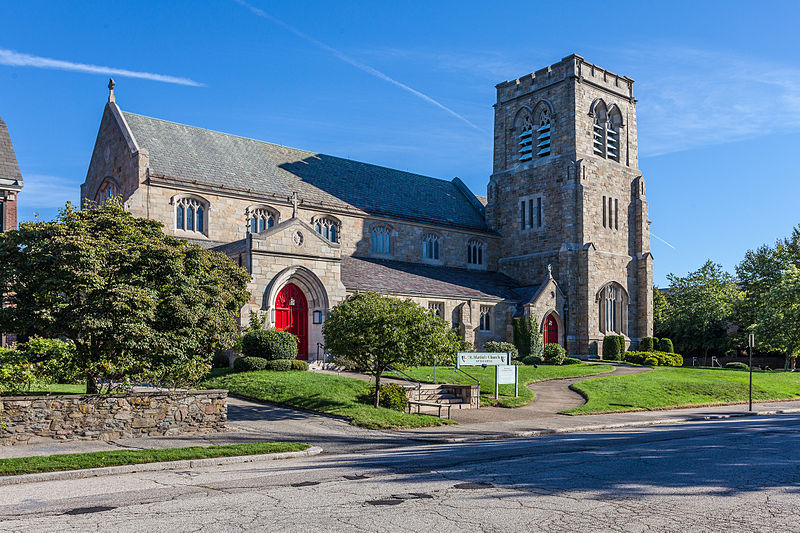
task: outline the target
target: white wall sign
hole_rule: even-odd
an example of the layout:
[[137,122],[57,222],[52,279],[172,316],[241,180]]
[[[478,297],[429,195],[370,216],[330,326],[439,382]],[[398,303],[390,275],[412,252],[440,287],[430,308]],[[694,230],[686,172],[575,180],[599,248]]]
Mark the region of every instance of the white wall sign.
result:
[[497,365],[495,368],[495,398],[499,398],[499,386],[502,384],[514,384],[514,396],[518,397],[518,371],[519,367],[516,365]]
[[470,352],[458,352],[457,356],[456,367],[459,368],[462,366],[485,366],[509,365],[509,354],[507,353]]

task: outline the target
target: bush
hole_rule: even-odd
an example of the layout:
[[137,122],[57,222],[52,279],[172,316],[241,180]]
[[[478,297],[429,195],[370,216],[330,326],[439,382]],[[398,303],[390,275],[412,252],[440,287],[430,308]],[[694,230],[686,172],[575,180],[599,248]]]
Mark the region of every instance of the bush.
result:
[[296,359],[291,361],[291,370],[300,371],[308,371],[309,367],[309,364],[305,361]]
[[561,364],[566,365],[579,364],[583,362],[579,359],[571,357],[566,357],[563,363]]
[[[407,396],[404,388],[398,384],[394,383],[383,383],[380,388],[380,398],[379,402],[382,407],[401,411],[405,410],[408,404]],[[374,384],[370,390],[370,398],[374,397],[375,391]]]
[[566,353],[564,348],[560,345],[556,343],[551,343],[546,346],[544,350],[544,362],[548,364],[557,365],[563,365],[566,358]]
[[265,368],[266,370],[277,371],[289,371],[293,369],[293,360],[283,359],[276,359],[274,360],[267,360]]
[[70,341],[63,341],[59,339],[51,339],[36,337],[32,337],[25,343],[16,347],[21,355],[30,363],[37,367],[37,374],[41,380],[59,383],[72,383],[83,377],[76,365],[76,351],[74,343]]
[[651,352],[655,350],[655,343],[653,337],[643,337],[639,345],[639,351],[646,352]]
[[533,355],[528,355],[530,356],[525,357],[522,361],[524,365],[530,365],[528,366],[538,365],[543,363],[543,359],[541,357]]
[[236,372],[245,372],[265,370],[268,362],[266,359],[259,357],[240,357],[234,360],[233,367]]
[[497,341],[487,341],[484,345],[484,350],[488,352],[510,353],[512,359],[516,359],[519,354],[517,349],[515,345],[511,343],[507,342]]
[[663,338],[658,340],[657,347],[656,346],[657,351],[669,353],[674,353],[674,348],[671,339],[667,338]]
[[659,362],[658,358],[652,355],[651,355],[649,356],[648,356],[644,359],[643,364],[649,366],[658,366]]
[[295,336],[288,332],[272,328],[272,329],[248,331],[242,338],[242,352],[247,357],[260,357],[269,360],[291,360],[297,358],[297,340]]
[[616,336],[610,335],[606,335],[603,340],[602,352],[603,360],[620,360],[623,352],[620,349]]
[[749,366],[745,363],[741,362],[727,362],[724,366],[724,368],[728,369],[741,370],[749,370]]
[[[38,374],[41,368],[41,364],[31,364],[24,356],[21,352],[14,350],[0,347],[0,391],[7,392],[27,392],[33,384],[40,380]],[[0,422],[3,422],[2,416]]]
[[619,354],[621,355],[625,353],[626,351],[626,346],[625,337],[622,335],[615,335],[618,344],[619,350]]

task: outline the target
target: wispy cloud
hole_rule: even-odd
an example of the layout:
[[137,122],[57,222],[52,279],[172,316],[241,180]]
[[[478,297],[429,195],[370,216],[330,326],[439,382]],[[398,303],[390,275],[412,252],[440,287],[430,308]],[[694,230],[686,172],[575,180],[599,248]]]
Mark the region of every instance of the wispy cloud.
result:
[[460,114],[427,95],[401,82],[394,79],[382,72],[353,58],[334,48],[302,32],[296,28],[264,11],[242,0],[232,0],[238,4],[246,8],[254,14],[270,21],[280,26],[301,38],[330,53],[342,61],[347,63],[356,68],[377,78],[392,84],[435,106],[479,131],[483,132],[484,130]]
[[20,204],[36,211],[40,209],[51,209],[64,207],[68,200],[78,206],[80,199],[80,180],[40,174],[25,174],[24,179],[24,186],[20,194]]
[[199,87],[203,84],[188,78],[115,68],[111,67],[80,63],[36,56],[17,52],[12,50],[0,48],[0,65],[37,68],[59,70],[124,77],[136,78],[168,83]]

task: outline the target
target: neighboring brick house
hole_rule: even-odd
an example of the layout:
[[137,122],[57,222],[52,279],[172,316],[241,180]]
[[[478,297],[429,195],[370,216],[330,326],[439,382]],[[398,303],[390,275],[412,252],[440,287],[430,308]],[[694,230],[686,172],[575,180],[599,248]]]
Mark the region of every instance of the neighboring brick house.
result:
[[[652,314],[638,312],[652,285],[647,210],[635,156],[635,114],[630,80],[606,72],[574,56],[524,79],[499,84],[495,138],[495,171],[490,180],[488,198],[477,197],[457,178],[447,181],[124,112],[115,103],[113,80],[81,197],[97,201],[120,194],[133,214],[163,222],[166,232],[223,252],[251,273],[251,298],[241,316],[244,325],[252,312],[263,311],[273,325],[291,330],[301,338],[301,358],[314,353],[322,340],[321,327],[329,310],[350,293],[363,289],[413,299],[451,323],[464,339],[480,346],[489,339],[511,339],[513,317],[533,313],[540,321],[547,342],[566,343],[570,353],[596,353],[596,343],[606,332],[619,331],[635,342],[652,331]],[[584,148],[585,117],[592,113],[603,119],[602,155]],[[592,104],[591,93],[604,97],[604,106],[622,105],[622,94],[629,94],[622,124],[606,122],[618,109]],[[613,198],[601,226],[589,194]],[[517,131],[511,123],[521,108],[533,113]],[[624,156],[618,161],[607,158],[615,142],[624,144]],[[619,248],[625,232],[629,233],[631,250]],[[530,135],[537,137],[531,157]],[[540,121],[532,135],[532,119]],[[628,199],[622,194],[627,179]]]
[[[4,121],[0,117],[0,231],[16,229],[17,225],[17,196],[23,186],[23,181],[11,141],[8,129]],[[5,346],[9,339],[5,336],[0,336],[0,346]]]

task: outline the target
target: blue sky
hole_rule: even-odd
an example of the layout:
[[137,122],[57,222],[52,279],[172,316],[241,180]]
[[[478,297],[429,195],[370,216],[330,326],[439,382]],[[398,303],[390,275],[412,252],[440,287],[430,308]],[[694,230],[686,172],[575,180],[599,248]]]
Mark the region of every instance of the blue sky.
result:
[[616,73],[634,78],[639,122],[640,166],[648,185],[656,284],[664,285],[667,273],[686,274],[710,258],[731,270],[747,250],[789,234],[800,221],[798,174],[793,160],[800,146],[800,37],[795,27],[800,3],[716,1],[614,2],[599,10],[596,2],[504,2],[492,6],[484,2],[283,2],[219,0],[203,2],[15,2],[0,0],[0,114],[9,126],[26,186],[20,197],[20,219],[51,218],[68,199],[77,202],[107,95],[108,69],[130,71],[116,74],[118,105],[128,111],[448,179],[458,175],[478,194],[484,194],[491,170],[491,135],[496,83],[524,75],[574,53]]

